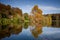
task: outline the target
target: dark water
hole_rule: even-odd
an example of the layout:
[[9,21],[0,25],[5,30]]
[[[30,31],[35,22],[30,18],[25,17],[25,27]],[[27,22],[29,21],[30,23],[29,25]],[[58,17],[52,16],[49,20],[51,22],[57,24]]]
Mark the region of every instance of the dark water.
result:
[[51,27],[45,26],[47,27],[37,26],[29,26],[21,27],[23,26],[19,25],[18,26],[13,28],[10,24],[10,27],[3,28],[5,29],[0,28],[0,40],[60,40],[60,28],[55,27]]

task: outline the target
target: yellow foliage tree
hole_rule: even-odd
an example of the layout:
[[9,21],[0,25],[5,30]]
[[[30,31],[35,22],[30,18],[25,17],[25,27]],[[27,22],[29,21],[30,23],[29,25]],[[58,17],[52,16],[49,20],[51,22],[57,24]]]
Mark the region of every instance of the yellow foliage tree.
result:
[[42,21],[42,10],[37,7],[39,6],[35,5],[32,9],[32,13],[34,17],[33,19],[36,19],[34,21],[37,23]]

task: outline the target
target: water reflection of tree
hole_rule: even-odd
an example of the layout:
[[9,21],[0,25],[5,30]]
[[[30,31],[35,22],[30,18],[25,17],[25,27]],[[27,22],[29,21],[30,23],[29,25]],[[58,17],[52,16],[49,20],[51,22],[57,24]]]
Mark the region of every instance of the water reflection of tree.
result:
[[[15,24],[17,25],[9,24],[11,25],[0,25],[0,39],[3,38],[8,37],[12,34],[18,34],[22,32],[22,25]],[[1,27],[3,26],[4,28]],[[5,26],[6,27],[4,27],[4,26]]]
[[20,34],[18,33],[22,32],[22,25],[15,25],[15,26],[11,31],[12,34]]
[[1,25],[0,28],[0,39],[6,37],[6,36],[9,37],[10,35],[11,34],[9,29],[7,25]]
[[38,37],[38,35],[42,33],[42,26],[43,25],[39,24],[37,25],[36,25],[34,29],[31,30],[33,36],[36,38]]
[[23,29],[27,29],[29,25],[29,23],[27,22],[25,22],[23,27],[25,28]]
[[1,31],[0,32],[0,39],[5,37],[9,37],[11,33],[9,32],[11,31],[5,30]]

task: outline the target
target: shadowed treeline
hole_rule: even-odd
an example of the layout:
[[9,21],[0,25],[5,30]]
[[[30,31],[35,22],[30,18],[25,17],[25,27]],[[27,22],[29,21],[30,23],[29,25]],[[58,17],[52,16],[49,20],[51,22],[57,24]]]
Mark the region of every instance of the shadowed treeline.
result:
[[[7,25],[12,24],[16,24],[29,23],[29,25],[35,25],[42,24],[43,26],[47,26],[45,25],[49,26],[53,26],[53,24],[55,24],[55,20],[53,23],[53,19],[52,21],[53,17],[51,17],[55,15],[52,15],[48,14],[50,15],[45,15],[41,14],[44,12],[36,5],[32,8],[30,15],[27,13],[23,13],[22,9],[17,8],[13,7],[12,7],[9,5],[5,5],[1,3],[0,4],[0,25]],[[59,21],[60,20],[56,21],[57,25],[60,23]],[[59,19],[59,18],[58,17],[58,19]],[[59,22],[59,23],[58,24],[58,22]]]

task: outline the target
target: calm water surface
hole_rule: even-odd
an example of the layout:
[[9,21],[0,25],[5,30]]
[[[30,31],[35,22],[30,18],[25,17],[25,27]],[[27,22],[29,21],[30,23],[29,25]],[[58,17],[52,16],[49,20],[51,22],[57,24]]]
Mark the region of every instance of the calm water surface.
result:
[[28,26],[28,28],[26,28],[22,27],[24,28],[20,27],[16,29],[17,28],[13,29],[9,29],[9,30],[8,32],[6,28],[5,31],[0,31],[3,33],[0,33],[0,39],[3,40],[60,40],[60,28],[50,27],[34,27]]

